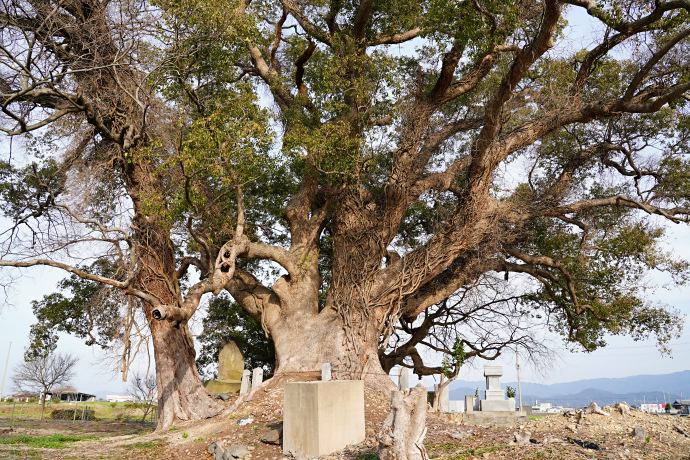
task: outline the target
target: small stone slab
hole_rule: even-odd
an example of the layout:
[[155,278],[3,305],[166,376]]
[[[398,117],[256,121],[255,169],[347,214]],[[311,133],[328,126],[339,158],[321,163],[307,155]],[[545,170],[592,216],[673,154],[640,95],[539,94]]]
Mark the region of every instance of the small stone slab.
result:
[[399,378],[399,383],[398,387],[400,391],[405,391],[409,390],[410,386],[409,379],[409,369],[405,367],[402,367],[400,371]]
[[330,363],[322,363],[321,378],[322,381],[330,381],[331,379],[331,367]]
[[248,393],[250,388],[250,378],[251,372],[248,370],[244,370],[241,382],[240,391],[240,395],[244,395]]
[[253,370],[252,381],[252,390],[256,389],[256,388],[262,384],[263,380],[263,369],[261,368],[256,368]]

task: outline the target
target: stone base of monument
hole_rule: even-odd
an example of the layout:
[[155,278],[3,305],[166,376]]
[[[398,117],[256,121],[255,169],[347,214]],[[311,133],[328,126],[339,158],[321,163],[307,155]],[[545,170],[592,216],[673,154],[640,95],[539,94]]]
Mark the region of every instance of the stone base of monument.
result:
[[476,411],[464,413],[462,417],[462,423],[468,425],[481,425],[486,426],[490,425],[499,426],[516,426],[526,422],[529,420],[527,413],[522,411],[500,411],[486,412]]
[[314,382],[296,382],[286,383],[284,389],[283,422],[283,452],[287,455],[296,455],[300,453],[309,458],[316,458],[322,455],[328,455],[350,444],[356,444],[365,441],[364,394],[362,381],[318,381]]
[[508,399],[488,399],[480,401],[480,411],[515,411],[515,401],[513,397]]
[[234,395],[239,394],[241,383],[241,381],[229,380],[223,381],[215,380],[211,380],[204,385],[206,389],[210,394],[217,393],[225,393],[229,395]]

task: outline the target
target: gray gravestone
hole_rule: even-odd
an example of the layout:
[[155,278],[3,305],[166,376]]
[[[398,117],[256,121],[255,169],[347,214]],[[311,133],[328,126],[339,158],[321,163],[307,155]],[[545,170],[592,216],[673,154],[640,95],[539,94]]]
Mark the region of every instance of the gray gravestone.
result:
[[256,368],[253,370],[252,381],[252,390],[256,389],[256,388],[262,384],[263,380],[263,369],[261,368]]
[[486,378],[486,383],[485,400],[481,400],[481,411],[515,411],[514,401],[506,400],[504,391],[500,387],[500,378],[503,374],[502,365],[485,365],[484,370],[484,375]]
[[440,410],[443,412],[449,412],[450,407],[449,392],[449,385],[447,385],[441,390],[439,404],[440,402]]
[[249,370],[245,370],[242,377],[240,391],[240,395],[243,395],[248,393],[249,392],[250,384],[250,374],[251,374]]
[[399,390],[401,391],[405,391],[409,390],[409,369],[405,367],[402,367],[400,371],[399,378]]
[[244,359],[241,351],[235,342],[231,340],[224,344],[222,348],[219,352],[218,371],[218,376],[216,380],[209,381],[205,386],[209,393],[216,393],[237,394],[241,387],[241,380],[244,367]]
[[331,379],[331,367],[330,363],[322,363],[321,380],[324,381],[330,381]]

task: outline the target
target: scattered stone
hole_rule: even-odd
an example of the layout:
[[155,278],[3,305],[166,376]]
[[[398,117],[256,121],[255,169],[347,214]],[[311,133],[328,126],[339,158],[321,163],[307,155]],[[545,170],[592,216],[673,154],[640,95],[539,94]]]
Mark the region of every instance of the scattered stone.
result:
[[268,432],[261,438],[261,442],[268,444],[276,445],[280,445],[282,439],[283,431],[282,426],[276,429],[273,429]]
[[214,455],[215,452],[218,446],[218,445],[215,441],[213,442],[212,442],[207,446],[207,450],[209,454]]
[[676,430],[677,431],[682,434],[686,437],[690,438],[690,434],[689,434],[682,429],[678,426],[674,424],[673,426]]
[[238,420],[238,422],[237,422],[239,426],[244,426],[252,423],[253,421],[253,419],[249,417],[245,417]]
[[631,436],[637,439],[644,440],[646,436],[645,430],[641,427],[636,427],[631,431]]
[[231,399],[231,398],[228,394],[224,393],[215,393],[211,396],[216,399],[220,399],[224,401]]
[[451,432],[447,434],[452,438],[457,440],[461,440],[467,438],[472,433],[468,432],[462,431],[459,431],[455,432]]
[[577,431],[577,426],[573,424],[572,425],[568,425],[566,428],[574,433]]
[[514,437],[514,442],[518,445],[526,445],[530,443],[530,438],[531,432],[515,432],[513,433]]
[[250,452],[247,447],[248,446],[232,444],[229,448],[226,449],[225,453],[228,460],[235,459],[242,459],[251,453]]

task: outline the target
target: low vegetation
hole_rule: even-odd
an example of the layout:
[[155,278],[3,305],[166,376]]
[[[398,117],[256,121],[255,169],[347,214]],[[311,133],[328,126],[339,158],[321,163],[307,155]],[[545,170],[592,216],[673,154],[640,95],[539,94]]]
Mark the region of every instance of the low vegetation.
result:
[[[76,420],[80,422],[83,413],[84,420],[101,421],[117,421],[132,422],[141,421],[142,415],[142,409],[138,403],[116,403],[95,401],[86,403],[50,402],[45,412],[53,419],[75,420],[74,414],[76,410]],[[0,407],[0,419],[41,419],[41,405],[35,402],[1,402]],[[147,416],[146,424],[155,420],[155,412]]]
[[67,447],[69,443],[91,439],[93,439],[97,436],[89,435],[72,435],[55,434],[48,436],[41,436],[25,435],[13,436],[5,438],[0,438],[0,444],[22,444],[26,446],[53,449],[61,449]]

